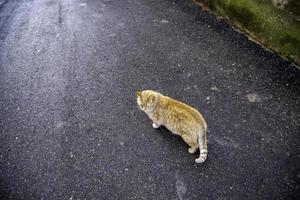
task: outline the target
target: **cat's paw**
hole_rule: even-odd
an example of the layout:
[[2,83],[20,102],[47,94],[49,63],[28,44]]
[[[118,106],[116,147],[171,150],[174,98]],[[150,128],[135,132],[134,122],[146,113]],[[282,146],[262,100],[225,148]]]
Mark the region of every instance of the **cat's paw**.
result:
[[188,150],[188,152],[192,154],[196,152],[198,148],[199,147],[190,147]]
[[153,122],[152,126],[154,126],[152,127],[156,129],[159,128],[160,125],[154,122]]

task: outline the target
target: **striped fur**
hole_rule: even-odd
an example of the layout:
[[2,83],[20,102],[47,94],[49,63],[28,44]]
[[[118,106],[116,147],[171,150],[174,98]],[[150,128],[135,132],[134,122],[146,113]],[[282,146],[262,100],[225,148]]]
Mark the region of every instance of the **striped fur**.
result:
[[173,133],[181,136],[184,141],[191,147],[188,149],[189,153],[195,153],[199,147],[200,153],[199,157],[194,161],[197,163],[201,163],[205,161],[207,157],[207,141],[206,137],[207,125],[202,115],[195,109],[190,106],[154,91],[150,90],[146,90],[144,91],[136,93],[137,97],[137,103],[140,109],[144,111],[149,117],[153,122],[152,127],[157,128],[162,125],[169,129]]

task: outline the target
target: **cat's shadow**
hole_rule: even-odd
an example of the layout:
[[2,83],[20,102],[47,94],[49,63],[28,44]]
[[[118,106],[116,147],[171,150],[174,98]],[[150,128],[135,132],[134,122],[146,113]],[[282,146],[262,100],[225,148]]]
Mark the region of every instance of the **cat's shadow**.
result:
[[173,148],[176,148],[177,151],[183,152],[188,149],[188,146],[182,139],[179,135],[174,134],[165,127],[163,126],[158,127],[160,128],[155,129],[158,133],[162,139],[164,143]]

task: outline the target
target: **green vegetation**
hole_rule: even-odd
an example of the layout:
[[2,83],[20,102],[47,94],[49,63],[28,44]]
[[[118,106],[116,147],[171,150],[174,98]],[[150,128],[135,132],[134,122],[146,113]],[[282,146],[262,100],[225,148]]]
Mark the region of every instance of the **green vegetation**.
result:
[[232,23],[235,27],[244,32],[264,46],[275,51],[284,57],[300,65],[300,1],[298,0],[244,0],[193,0],[199,3],[204,7],[207,8]]

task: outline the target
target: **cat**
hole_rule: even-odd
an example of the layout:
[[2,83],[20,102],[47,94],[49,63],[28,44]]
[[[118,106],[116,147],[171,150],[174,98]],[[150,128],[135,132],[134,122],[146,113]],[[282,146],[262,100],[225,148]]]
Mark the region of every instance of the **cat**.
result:
[[150,90],[145,90],[136,92],[137,99],[137,103],[139,108],[146,113],[153,122],[153,128],[158,128],[163,125],[174,134],[179,135],[189,146],[188,153],[195,153],[199,147],[200,153],[199,158],[195,159],[195,163],[202,163],[206,160],[207,156],[207,139],[206,137],[207,125],[202,115],[194,108],[183,103],[166,96],[165,96],[158,92]]

